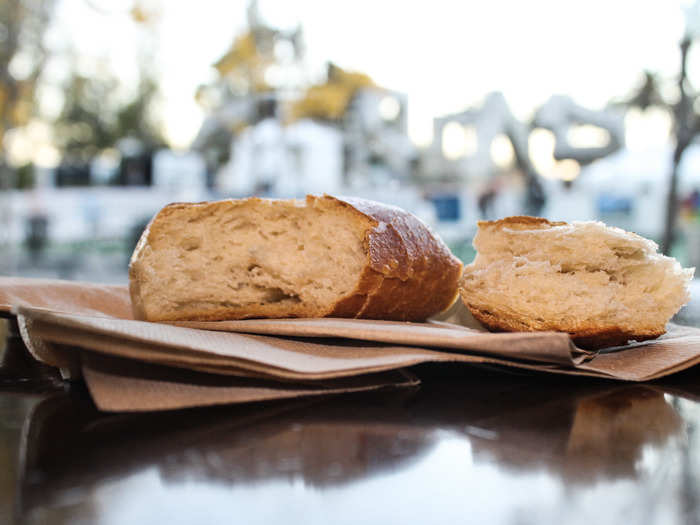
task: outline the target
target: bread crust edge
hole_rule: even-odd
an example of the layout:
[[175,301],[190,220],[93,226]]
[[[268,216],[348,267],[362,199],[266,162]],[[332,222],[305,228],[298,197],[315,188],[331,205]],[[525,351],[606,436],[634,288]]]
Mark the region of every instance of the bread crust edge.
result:
[[569,224],[562,221],[550,221],[547,219],[541,217],[525,216],[510,216],[496,220],[480,221],[477,222],[478,227],[490,226],[493,227],[500,227],[512,225],[528,225],[533,226],[538,225],[550,227],[555,226],[565,226]]
[[598,350],[604,348],[624,345],[633,340],[639,342],[658,338],[665,333],[665,329],[645,331],[635,331],[625,330],[618,326],[605,326],[585,325],[578,329],[573,331],[563,329],[554,322],[549,322],[544,326],[535,328],[513,317],[494,313],[490,311],[473,306],[463,299],[465,304],[474,317],[487,329],[494,332],[520,332],[555,331],[568,333],[572,340],[578,347],[589,350]]

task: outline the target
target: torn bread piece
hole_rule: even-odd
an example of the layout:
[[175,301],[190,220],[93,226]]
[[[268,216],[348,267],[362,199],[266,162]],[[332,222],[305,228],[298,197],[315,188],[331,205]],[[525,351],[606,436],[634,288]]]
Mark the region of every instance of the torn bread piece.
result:
[[167,206],[156,215],[140,239],[130,262],[130,290],[135,318],[149,321],[222,320],[253,318],[322,317],[328,316],[413,321],[420,321],[449,307],[457,297],[457,286],[463,265],[427,226],[414,216],[398,208],[360,199],[325,196],[307,196],[306,200],[277,200],[253,198],[193,204],[174,204]]
[[460,297],[475,317],[488,328],[495,331],[561,331],[570,333],[575,343],[582,347],[594,349],[625,344],[631,340],[638,341],[655,338],[665,333],[665,324],[689,299],[688,285],[695,269],[683,269],[675,259],[659,254],[655,243],[638,235],[597,222],[551,222],[545,219],[532,217],[509,217],[500,220],[480,222],[473,243],[478,253],[473,263],[466,266],[460,284]]

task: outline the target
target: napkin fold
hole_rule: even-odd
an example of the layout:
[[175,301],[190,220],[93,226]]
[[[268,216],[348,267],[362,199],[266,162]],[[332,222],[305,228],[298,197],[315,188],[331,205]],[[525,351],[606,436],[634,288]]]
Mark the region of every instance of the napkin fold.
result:
[[[633,381],[646,381],[686,369],[700,362],[700,329],[670,325],[667,334],[659,339],[597,353],[577,348],[567,334],[552,332],[516,333],[492,333],[454,323],[433,321],[418,323],[347,319],[266,319],[212,322],[153,323],[133,320],[127,287],[59,281],[0,277],[0,312],[16,316],[24,344],[38,361],[60,368],[66,378],[84,377],[97,406],[105,410],[151,410],[327,394],[416,384],[417,380],[404,372],[404,368],[426,362],[480,363],[535,371]],[[216,378],[213,384],[200,384],[203,377]],[[161,376],[147,375],[156,369]]]

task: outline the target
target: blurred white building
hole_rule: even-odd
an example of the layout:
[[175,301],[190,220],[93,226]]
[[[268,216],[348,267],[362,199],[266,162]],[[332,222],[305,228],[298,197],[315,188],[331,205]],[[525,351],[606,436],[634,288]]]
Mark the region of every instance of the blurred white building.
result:
[[[548,187],[549,198],[546,210],[546,216],[564,220],[601,220],[634,231],[645,236],[658,239],[662,236],[669,186],[669,177],[672,164],[673,145],[669,143],[664,146],[634,151],[625,148],[612,155],[584,167],[571,188],[552,182]],[[694,143],[686,149],[679,168],[679,196],[682,200],[694,190],[700,190],[700,144]]]
[[338,193],[342,187],[343,177],[343,134],[333,127],[305,119],[284,127],[276,118],[268,118],[246,129],[232,142],[229,162],[220,169],[217,179],[217,187],[222,193],[239,196],[263,193],[275,195],[298,196],[311,192]]

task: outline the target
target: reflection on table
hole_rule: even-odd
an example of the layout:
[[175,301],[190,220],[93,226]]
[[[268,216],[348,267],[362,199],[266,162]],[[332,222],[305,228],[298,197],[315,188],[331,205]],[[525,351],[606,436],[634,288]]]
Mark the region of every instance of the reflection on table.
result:
[[[697,440],[699,373],[694,370],[666,382],[638,385],[511,373],[476,367],[421,366],[415,370],[424,381],[419,389],[335,397],[323,400],[301,400],[146,414],[110,414],[97,412],[80,384],[67,389],[41,369],[38,377],[11,385],[6,381],[0,397],[0,440],[6,461],[18,467],[2,481],[3,503],[11,505],[13,518],[34,523],[49,522],[149,520],[155,511],[149,508],[151,497],[194,519],[196,503],[185,501],[182,490],[205,499],[215,509],[235,509],[245,523],[263,520],[254,502],[267,501],[265,519],[269,522],[295,522],[303,514],[311,524],[329,520],[323,501],[329,497],[340,510],[358,498],[367,503],[356,515],[345,509],[341,523],[351,518],[380,522],[390,515],[411,515],[420,520],[432,515],[450,518],[470,510],[501,523],[537,523],[557,518],[564,522],[583,510],[594,516],[616,519],[616,511],[645,496],[659,520],[682,523],[699,517]],[[532,489],[532,504],[539,498],[552,500],[533,514],[519,515],[529,497],[507,488],[524,485]],[[2,370],[23,362],[6,351]],[[603,500],[593,504],[582,496],[590,492]],[[394,503],[396,489],[402,493],[401,503]],[[292,509],[290,501],[308,510]],[[31,365],[24,363],[26,380]],[[485,508],[499,510],[483,515]]]

